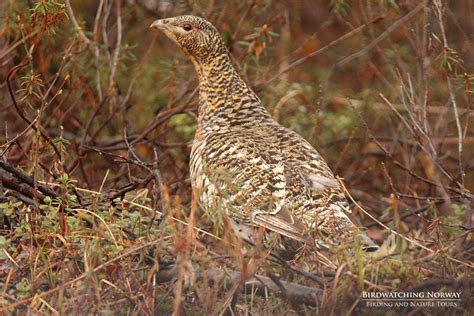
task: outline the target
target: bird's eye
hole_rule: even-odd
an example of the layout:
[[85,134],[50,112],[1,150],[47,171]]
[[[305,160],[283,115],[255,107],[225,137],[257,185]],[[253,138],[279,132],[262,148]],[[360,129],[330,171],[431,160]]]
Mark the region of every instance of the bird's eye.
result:
[[188,32],[192,30],[192,25],[190,24],[184,24],[182,27],[184,30]]

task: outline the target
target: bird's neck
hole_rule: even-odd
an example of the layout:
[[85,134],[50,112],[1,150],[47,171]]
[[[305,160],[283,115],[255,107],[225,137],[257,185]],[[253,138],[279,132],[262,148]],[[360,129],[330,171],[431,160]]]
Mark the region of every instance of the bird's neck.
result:
[[193,61],[199,78],[199,121],[203,124],[210,122],[214,123],[218,119],[223,124],[231,124],[237,120],[242,121],[242,119],[249,116],[270,117],[257,96],[240,76],[232,65],[230,58],[228,54],[223,54],[212,59],[212,61],[204,64]]

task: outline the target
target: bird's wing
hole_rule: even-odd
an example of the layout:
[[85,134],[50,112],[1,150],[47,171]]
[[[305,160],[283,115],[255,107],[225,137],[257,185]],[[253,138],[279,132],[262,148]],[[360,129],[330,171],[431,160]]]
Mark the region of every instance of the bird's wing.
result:
[[295,195],[299,202],[299,207],[294,208],[293,214],[302,220],[310,231],[317,230],[322,232],[329,236],[351,236],[356,228],[347,215],[351,210],[349,205],[345,197],[341,186],[324,160],[320,155],[306,140],[296,133],[278,124],[274,124],[267,132],[274,131],[271,134],[275,145],[282,149],[282,153],[283,159],[288,167],[287,182],[292,184],[287,187],[296,191]]
[[302,137],[296,133],[280,125],[278,133],[286,135],[278,138],[279,142],[279,146],[286,149],[284,158],[288,163],[292,165],[294,170],[298,170],[302,176],[301,178],[305,185],[314,195],[327,194],[333,197],[328,202],[334,201],[340,204],[344,212],[350,213],[351,211],[345,198],[340,184],[325,161],[314,147],[313,147]]
[[[357,229],[355,225],[349,219],[346,214],[352,212],[345,197],[340,183],[334,176],[327,164],[317,151],[306,140],[296,133],[279,125],[274,128],[277,138],[279,147],[285,148],[284,154],[284,158],[291,167],[293,177],[297,169],[301,175],[300,182],[310,192],[318,218],[318,228],[324,232],[331,236],[336,235],[339,239],[343,234],[346,238],[352,236]],[[374,251],[379,248],[370,238],[359,231],[357,234],[364,250],[369,251]],[[297,181],[299,179],[292,177]]]
[[302,241],[308,241],[304,224],[290,211],[286,201],[287,187],[287,182],[285,166],[280,150],[275,144],[268,143],[270,138],[251,133],[247,130],[236,129],[229,132],[214,133],[206,138],[206,144],[201,157],[207,177],[213,187],[217,188],[218,201],[214,201],[214,206],[224,205],[229,215],[237,221],[265,227],[282,235]]

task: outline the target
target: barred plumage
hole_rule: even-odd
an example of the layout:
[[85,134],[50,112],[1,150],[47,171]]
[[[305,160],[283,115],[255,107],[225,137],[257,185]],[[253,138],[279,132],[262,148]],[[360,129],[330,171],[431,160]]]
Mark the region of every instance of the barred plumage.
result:
[[[302,137],[273,120],[257,96],[238,74],[232,65],[227,48],[215,27],[204,19],[193,16],[181,16],[156,21],[151,25],[160,29],[189,55],[195,66],[199,79],[199,102],[198,125],[191,153],[190,172],[193,187],[199,190],[201,205],[208,210],[225,210],[234,223],[237,231],[251,239],[249,227],[262,226],[285,237],[303,243],[314,244],[314,231],[323,232],[334,240],[360,233],[346,214],[350,209],[339,182],[318,152]],[[364,235],[360,234],[362,242],[367,250],[377,250],[377,245]]]

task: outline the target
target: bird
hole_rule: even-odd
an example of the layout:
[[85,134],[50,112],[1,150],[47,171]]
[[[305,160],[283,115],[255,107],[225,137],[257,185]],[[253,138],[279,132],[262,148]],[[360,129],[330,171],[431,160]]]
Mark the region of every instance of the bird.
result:
[[251,241],[255,240],[255,230],[262,227],[272,236],[278,236],[281,244],[296,251],[307,246],[319,248],[340,244],[341,240],[359,240],[363,250],[372,252],[380,248],[350,220],[348,215],[351,211],[342,186],[318,151],[303,137],[274,120],[259,98],[234,67],[229,51],[216,27],[202,17],[183,15],[156,20],[149,26],[161,31],[187,54],[193,63],[199,82],[199,101],[196,130],[190,157],[190,176],[193,189],[199,192],[199,202],[206,212],[226,215],[236,235]]

